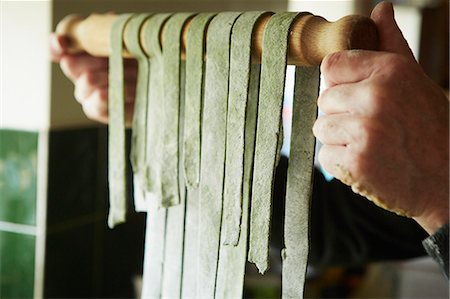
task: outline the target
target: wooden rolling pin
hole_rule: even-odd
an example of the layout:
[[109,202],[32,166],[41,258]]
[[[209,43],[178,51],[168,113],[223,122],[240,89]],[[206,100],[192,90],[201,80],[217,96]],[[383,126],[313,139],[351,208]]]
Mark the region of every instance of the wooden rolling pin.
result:
[[[293,65],[310,66],[315,66],[320,64],[322,60],[327,54],[344,50],[355,49],[376,50],[378,46],[378,36],[375,23],[368,17],[353,15],[344,17],[334,22],[329,22],[323,18],[309,13],[305,13],[300,15],[292,25],[289,40],[289,46],[288,63]],[[70,53],[86,52],[94,56],[105,57],[109,55],[109,35],[110,29],[117,16],[113,14],[93,14],[86,18],[76,15],[68,15],[57,25],[56,34],[68,36],[70,44]],[[271,16],[269,15],[261,19],[256,25],[253,36],[252,49],[252,59],[255,63],[259,63],[261,59],[263,37],[265,25]],[[183,52],[190,23],[188,20],[183,29]],[[126,50],[126,40],[124,57],[132,57]],[[148,55],[152,55],[148,50],[144,49]],[[141,41],[143,41],[143,35],[141,30]],[[143,26],[147,25],[148,20]]]

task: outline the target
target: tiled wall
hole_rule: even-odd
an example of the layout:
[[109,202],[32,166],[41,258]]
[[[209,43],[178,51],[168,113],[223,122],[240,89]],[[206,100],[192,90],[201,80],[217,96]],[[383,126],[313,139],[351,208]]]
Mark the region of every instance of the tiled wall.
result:
[[36,201],[38,133],[13,130],[0,130],[0,298],[23,297],[33,297],[35,263]]
[[[37,193],[38,143],[40,133],[0,129],[0,298],[67,297],[123,297],[128,298],[134,295],[132,277],[142,274],[143,243],[145,218],[144,214],[130,213],[129,222],[111,231],[106,224],[107,206],[106,145],[106,128],[91,128],[53,131],[49,132],[48,145],[48,164],[38,167],[47,167],[48,175],[46,186],[45,210],[37,212],[36,206],[38,201]],[[44,255],[38,255],[36,249],[39,240],[44,240]],[[37,226],[38,213],[45,213],[46,219],[42,227]],[[35,277],[43,277],[43,287],[36,285],[42,282]],[[38,286],[43,292],[35,292]],[[45,265],[38,268],[34,265]]]

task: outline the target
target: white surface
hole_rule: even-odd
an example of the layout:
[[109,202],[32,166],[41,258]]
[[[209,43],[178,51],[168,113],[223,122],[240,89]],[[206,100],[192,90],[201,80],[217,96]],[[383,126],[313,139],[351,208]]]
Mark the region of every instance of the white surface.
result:
[[0,42],[1,46],[0,55],[0,128],[10,128],[26,130],[35,130],[48,128],[50,105],[49,97],[50,77],[50,64],[48,50],[48,37],[51,26],[51,1],[0,1]]
[[417,60],[418,58],[420,43],[421,21],[421,15],[419,9],[415,7],[409,6],[395,6],[394,9],[395,19],[410,47],[413,53]]
[[317,0],[313,1],[309,0],[289,0],[288,3],[288,10],[291,11],[309,12],[323,17],[330,21],[334,21],[342,17],[353,13],[353,1],[347,0],[336,0],[332,1],[328,0]]

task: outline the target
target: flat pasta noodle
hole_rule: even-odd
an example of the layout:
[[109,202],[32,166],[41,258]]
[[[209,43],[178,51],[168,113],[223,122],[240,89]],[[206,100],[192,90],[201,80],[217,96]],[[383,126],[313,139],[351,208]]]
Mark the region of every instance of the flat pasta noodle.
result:
[[180,204],[180,194],[179,183],[180,179],[179,162],[179,153],[180,95],[180,75],[181,53],[181,35],[183,26],[186,21],[194,15],[193,13],[176,13],[168,20],[163,33],[163,37],[165,41],[165,45],[163,49],[164,70],[163,75],[164,104],[163,133],[162,137],[163,147],[162,164],[165,166],[161,168],[161,178],[162,206],[167,207]]
[[284,233],[285,247],[282,251],[283,262],[282,267],[282,298],[303,298],[304,285],[305,281],[309,244],[309,222],[310,204],[313,186],[314,153],[315,149],[315,140],[312,130],[317,114],[317,107],[316,102],[319,92],[320,71],[318,67],[296,67],[293,106],[293,113],[289,162],[287,180]]
[[207,55],[205,75],[205,87],[202,128],[200,198],[199,255],[199,280],[202,284],[198,286],[198,296],[202,298],[210,298],[214,297],[217,269],[217,264],[219,249],[222,212],[224,170],[225,159],[226,125],[228,87],[230,39],[232,27],[241,12],[224,12],[218,14],[210,23],[208,30],[206,49]]
[[[227,181],[237,182],[237,187],[243,190],[233,198],[227,198],[227,193],[225,192],[222,228],[222,237],[224,241],[220,246],[215,298],[241,298],[243,294],[244,278],[247,253],[248,219],[254,149],[260,70],[260,65],[251,65],[251,44],[253,27],[260,18],[269,14],[264,12],[245,12],[236,22],[233,28],[231,47],[230,72],[230,85],[228,119],[227,125],[231,124],[230,118],[236,117],[241,119],[232,120],[233,125],[227,127],[227,150],[225,186],[227,186]],[[238,172],[227,173],[229,157],[234,155],[243,155],[241,159],[237,158],[236,164]],[[226,243],[227,235],[231,229],[232,236],[237,238],[235,244]],[[226,199],[236,200],[230,205],[226,205]],[[229,155],[229,150],[235,150],[233,155]],[[229,137],[236,134],[237,140]],[[240,110],[238,114],[236,110]]]
[[201,13],[192,20],[187,34],[186,49],[186,99],[184,125],[184,171],[186,184],[189,189],[194,189],[198,188],[200,177],[201,133],[201,127],[204,75],[204,61],[205,49],[204,42],[207,26],[216,13]]
[[111,229],[118,224],[125,222],[127,210],[126,175],[125,123],[124,108],[125,103],[124,96],[124,70],[122,54],[123,50],[123,34],[125,26],[132,16],[132,14],[121,14],[115,21],[112,26],[110,34],[110,42],[111,50],[109,60],[109,69],[108,110],[109,116],[108,139],[108,165],[109,195],[110,207],[108,219],[108,224]]
[[263,14],[271,14],[262,12],[247,12],[240,16],[233,28],[232,38],[231,42],[229,91],[228,104],[226,149],[223,215],[223,221],[222,225],[223,235],[223,244],[236,246],[239,240],[242,212],[243,191],[244,177],[244,155],[246,112],[249,90],[252,38],[253,28],[255,24]]
[[162,52],[159,37],[162,26],[171,15],[170,13],[152,15],[143,31],[145,48],[149,50],[152,55],[149,59],[150,67],[150,75],[148,105],[147,134],[147,167],[146,199],[148,210],[146,232],[142,296],[144,298],[157,298],[161,297],[162,291],[164,259],[166,231],[167,217],[167,209],[161,207],[160,174],[160,164],[159,160],[162,151],[160,132],[161,128],[158,124],[162,121],[162,87],[159,81],[162,76],[163,68]]
[[[164,127],[164,141],[169,143],[169,147],[164,143],[164,153],[169,155],[177,153],[177,161],[178,174],[182,173],[183,166],[182,161],[178,157],[183,155],[182,148],[184,105],[184,63],[181,63],[181,39],[182,29],[184,25],[194,14],[190,13],[176,13],[167,21],[164,30],[164,34],[165,46],[163,47],[164,75],[164,118],[166,121]],[[168,203],[175,205],[167,209],[167,216],[163,274],[163,283],[161,296],[164,298],[179,298],[181,293],[183,266],[183,250],[185,225],[185,189],[184,178],[179,178],[174,181],[174,173],[172,173],[172,182],[176,182],[178,186],[169,186],[178,190],[178,202],[171,201],[165,202],[168,198],[165,192],[166,185],[162,185],[163,204]],[[178,150],[171,152],[169,150],[173,145],[176,138]],[[164,166],[162,175],[169,175],[170,172],[165,173],[167,160],[163,160]],[[167,183],[168,179],[163,177],[162,181]],[[170,163],[175,163],[172,159]],[[173,196],[169,199],[175,199]],[[170,125],[168,121],[170,118]]]
[[199,13],[191,21],[187,35],[186,56],[184,127],[183,160],[184,166],[185,182],[187,186],[185,221],[185,233],[183,263],[182,290],[182,298],[198,298],[197,291],[198,284],[199,254],[199,247],[200,201],[198,184],[200,177],[201,115],[202,111],[204,68],[204,40],[209,22],[217,13]]
[[131,151],[130,158],[133,170],[134,194],[135,211],[147,211],[145,200],[145,179],[146,175],[145,168],[146,163],[147,127],[147,110],[150,64],[147,56],[141,45],[140,38],[140,31],[143,25],[152,14],[144,13],[133,16],[127,25],[127,29],[125,32],[125,43],[129,52],[137,60],[138,66],[135,100],[132,127]]
[[172,13],[159,13],[150,18],[147,24],[143,29],[143,36],[145,47],[152,55],[149,59],[150,63],[150,69],[149,92],[147,107],[147,142],[146,167],[146,180],[145,188],[147,192],[146,197],[156,198],[162,206],[161,176],[162,161],[162,154],[163,150],[162,143],[162,134],[163,126],[162,126],[164,110],[163,87],[161,83],[161,79],[163,75],[163,61],[162,50],[160,42],[160,32],[165,23],[170,17]]
[[281,127],[281,112],[284,93],[284,87],[286,71],[288,40],[288,35],[291,24],[299,13],[284,12],[273,15],[267,23],[264,35],[261,69],[261,75],[256,138],[252,193],[248,260],[256,265],[261,274],[268,270],[270,232],[271,220],[273,185],[276,165],[279,156]]

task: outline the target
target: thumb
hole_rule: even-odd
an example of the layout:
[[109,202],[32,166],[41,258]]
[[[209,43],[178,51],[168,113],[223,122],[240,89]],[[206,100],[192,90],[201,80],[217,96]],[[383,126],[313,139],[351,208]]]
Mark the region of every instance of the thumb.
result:
[[414,56],[405,39],[394,18],[394,14],[393,7],[392,3],[388,2],[381,2],[374,8],[370,16],[377,26],[379,36],[380,46],[380,50],[399,54],[412,59],[415,60]]

